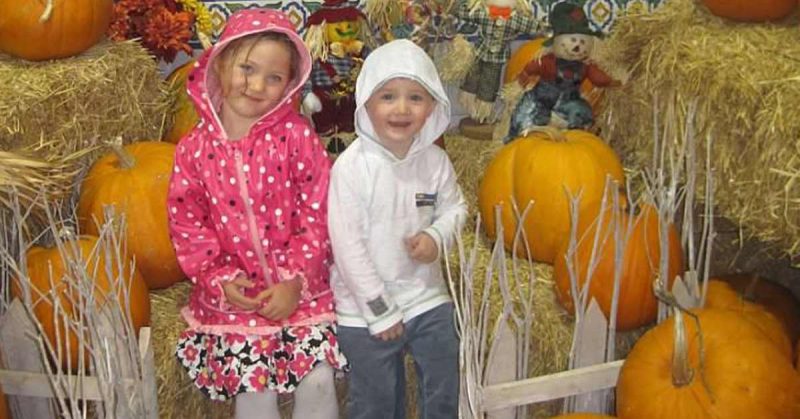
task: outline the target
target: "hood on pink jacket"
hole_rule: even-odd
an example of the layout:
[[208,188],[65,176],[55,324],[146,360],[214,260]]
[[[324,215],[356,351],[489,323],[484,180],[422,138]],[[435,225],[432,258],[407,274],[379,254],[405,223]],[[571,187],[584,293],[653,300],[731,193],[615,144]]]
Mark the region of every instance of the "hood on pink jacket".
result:
[[192,99],[202,119],[220,133],[224,132],[218,113],[222,100],[222,90],[220,80],[212,69],[214,61],[231,42],[242,37],[265,32],[276,32],[284,34],[295,43],[299,59],[295,76],[288,86],[284,99],[272,110],[263,116],[251,129],[258,133],[280,121],[292,110],[298,98],[298,94],[310,74],[312,61],[307,48],[286,15],[278,11],[267,9],[250,9],[237,12],[231,15],[217,43],[202,54],[188,78],[187,83],[188,94]]

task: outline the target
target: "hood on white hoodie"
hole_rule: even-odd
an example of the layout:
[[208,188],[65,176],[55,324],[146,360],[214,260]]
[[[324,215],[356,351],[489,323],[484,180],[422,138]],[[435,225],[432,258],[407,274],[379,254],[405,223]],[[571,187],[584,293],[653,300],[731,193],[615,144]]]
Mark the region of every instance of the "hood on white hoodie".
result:
[[367,143],[379,145],[381,150],[392,155],[382,144],[367,113],[366,104],[372,94],[387,82],[396,78],[406,78],[418,82],[437,100],[434,109],[412,144],[406,158],[429,146],[444,133],[450,122],[450,103],[433,62],[424,50],[409,40],[403,39],[389,42],[376,49],[369,54],[364,63],[357,80],[355,94],[357,108],[355,112],[355,126],[356,134]]

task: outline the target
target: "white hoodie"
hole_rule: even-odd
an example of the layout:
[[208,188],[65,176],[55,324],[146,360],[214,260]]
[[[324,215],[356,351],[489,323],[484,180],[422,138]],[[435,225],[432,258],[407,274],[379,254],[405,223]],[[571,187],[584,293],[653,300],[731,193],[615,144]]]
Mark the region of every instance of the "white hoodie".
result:
[[[432,143],[445,131],[449,123],[450,104],[433,63],[422,49],[408,40],[398,40],[386,44],[373,51],[365,61],[356,84],[356,98],[355,127],[358,137],[338,158],[332,170],[328,202],[329,228],[335,263],[331,278],[336,304],[337,320],[341,326],[368,327],[372,334],[380,333],[401,320],[406,322],[414,317],[450,300],[439,262],[424,264],[413,261],[408,255],[403,240],[421,231],[428,233],[435,240],[441,258],[466,216],[466,205],[457,183],[453,167],[446,153]],[[415,80],[427,89],[438,103],[416,137],[405,158],[399,159],[380,143],[364,105],[373,93],[389,80],[400,77]]]

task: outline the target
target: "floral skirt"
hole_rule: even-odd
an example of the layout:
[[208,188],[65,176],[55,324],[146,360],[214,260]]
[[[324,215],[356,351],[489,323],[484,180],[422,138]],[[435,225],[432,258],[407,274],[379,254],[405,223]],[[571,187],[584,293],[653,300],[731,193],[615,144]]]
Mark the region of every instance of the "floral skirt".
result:
[[255,335],[233,334],[217,335],[185,331],[180,336],[176,351],[177,359],[186,369],[197,387],[211,399],[223,401],[245,392],[258,392],[269,390],[279,393],[289,393],[295,390],[303,378],[320,362],[326,362],[335,369],[345,369],[348,363],[339,348],[336,336],[335,326],[330,324],[285,327],[271,335]]

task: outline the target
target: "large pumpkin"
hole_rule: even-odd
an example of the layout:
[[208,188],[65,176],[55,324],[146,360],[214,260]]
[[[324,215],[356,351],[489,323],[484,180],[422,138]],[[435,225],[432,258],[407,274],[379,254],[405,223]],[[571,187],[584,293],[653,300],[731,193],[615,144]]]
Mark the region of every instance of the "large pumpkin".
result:
[[760,0],[756,1],[750,0],[703,0],[703,2],[712,14],[728,19],[745,22],[761,22],[780,19],[789,15],[797,5],[797,0]]
[[0,51],[28,60],[37,61],[67,57],[80,53],[94,45],[103,37],[111,21],[113,0],[44,0],[38,1],[0,0]]
[[[638,340],[623,364],[616,389],[617,416],[622,419],[690,419],[735,418],[784,419],[800,417],[800,377],[792,367],[791,363],[757,326],[742,321],[740,316],[728,310],[704,309],[695,311],[700,325],[699,331],[693,318],[684,315],[676,334],[674,316],[654,327]],[[675,348],[676,336],[685,330],[685,345]]]
[[[77,297],[68,280],[70,273],[65,267],[64,261],[58,248],[33,247],[26,253],[28,275],[31,282],[34,314],[42,326],[48,340],[55,346],[57,333],[63,343],[66,339],[69,349],[69,365],[65,357],[62,361],[62,368],[70,366],[74,369],[78,367],[78,339],[74,332],[65,330],[63,322],[58,314],[58,332],[55,327],[56,319],[52,299],[37,299],[38,295],[46,295],[53,289],[58,296],[64,314],[74,319],[77,314],[72,303]],[[70,260],[78,258],[84,262],[88,273],[96,272],[94,279],[96,301],[102,303],[109,290],[110,282],[119,276],[132,279],[129,285],[129,296],[131,321],[135,331],[150,323],[150,302],[147,288],[140,274],[134,269],[131,277],[131,261],[125,256],[121,267],[115,259],[111,266],[107,265],[106,254],[102,247],[98,245],[98,237],[84,235],[78,238],[65,238],[65,252],[69,252]],[[12,296],[21,298],[22,292],[18,281],[12,281]],[[122,307],[126,307],[125,296],[121,293],[118,297]],[[68,347],[62,347],[61,351],[66,351]],[[77,249],[79,255],[72,253]],[[112,277],[108,277],[108,272],[112,273]]]
[[[507,62],[504,74],[504,83],[506,84],[515,81],[519,74],[531,60],[539,57],[542,53],[543,43],[547,38],[541,37],[525,42],[521,45],[512,53]],[[584,99],[588,101],[595,114],[599,112],[600,103],[602,98],[603,90],[594,86],[589,79],[585,79],[581,84],[581,92]],[[533,87],[533,83],[529,86]]]
[[569,414],[566,414],[552,417],[551,419],[613,419],[613,416],[606,415],[593,413],[573,413]]
[[125,214],[127,243],[129,251],[135,256],[137,268],[141,273],[150,289],[166,288],[185,277],[178,264],[168,229],[167,197],[169,181],[173,168],[175,145],[170,143],[142,141],[122,147],[118,144],[112,144],[113,152],[102,157],[92,166],[81,187],[78,208],[78,216],[82,231],[91,234],[97,234],[98,228],[104,221],[104,207],[114,204],[115,212]]
[[750,274],[728,274],[717,276],[713,278],[728,283],[741,299],[759,305],[775,316],[783,324],[790,339],[793,342],[800,338],[800,304],[789,289],[778,283]]
[[745,321],[751,322],[761,329],[790,360],[793,353],[792,344],[787,331],[779,319],[771,313],[761,306],[744,300],[737,291],[732,288],[728,283],[715,279],[711,279],[708,284],[708,290],[705,307],[710,308],[732,310],[742,315]]
[[174,102],[170,111],[173,117],[173,122],[168,132],[164,136],[162,140],[176,144],[198,124],[199,118],[192,101],[188,95],[187,90],[186,83],[188,75],[195,66],[195,60],[190,60],[185,64],[177,68],[168,76],[167,80],[170,91],[174,98]]
[[[647,205],[633,221],[632,230],[626,246],[622,251],[621,270],[617,310],[616,327],[620,330],[627,330],[642,326],[654,321],[657,313],[657,302],[652,287],[655,280],[659,273],[659,264],[661,259],[660,228],[659,217],[654,207]],[[612,223],[612,211],[606,211],[602,217],[579,217],[579,239],[573,261],[578,277],[578,290],[584,282],[594,245],[595,234],[600,227],[599,243],[596,249],[596,264],[589,287],[590,300],[595,298],[606,317],[610,316],[614,286],[615,266],[615,252],[614,223]],[[570,313],[574,313],[574,308],[570,279],[567,266],[566,251],[569,243],[565,241],[554,264],[554,278],[559,301]],[[674,226],[670,224],[668,234],[669,251],[668,272],[668,285],[670,289],[675,276],[683,273],[682,249],[678,233]],[[619,231],[622,235],[629,224],[627,212],[622,211],[618,214],[621,221]]]
[[[537,261],[552,263],[563,241],[568,237],[570,228],[569,193],[577,195],[581,191],[580,211],[588,214],[590,209],[598,208],[603,195],[607,176],[622,185],[624,176],[621,162],[612,149],[601,139],[585,131],[577,130],[565,131],[548,130],[534,132],[525,137],[516,139],[502,148],[489,164],[486,169],[478,191],[479,210],[489,236],[495,238],[494,206],[500,204],[506,249],[511,249],[517,224],[511,203],[513,198],[521,212],[531,200],[534,204],[524,222],[524,230],[531,248],[532,256]],[[515,250],[518,256],[525,257],[527,253],[521,247]]]

